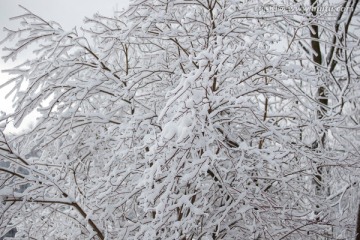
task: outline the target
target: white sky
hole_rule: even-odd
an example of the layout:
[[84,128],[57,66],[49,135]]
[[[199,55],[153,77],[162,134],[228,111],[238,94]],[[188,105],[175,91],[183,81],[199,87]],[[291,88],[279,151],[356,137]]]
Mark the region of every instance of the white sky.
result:
[[[73,28],[75,26],[79,26],[83,25],[83,20],[85,16],[90,17],[94,14],[97,13],[108,16],[112,16],[115,11],[119,11],[128,7],[129,0],[50,0],[0,0],[0,39],[2,40],[5,36],[4,27],[11,28],[9,29],[16,27],[16,21],[10,21],[9,18],[19,15],[23,13],[22,9],[17,6],[21,5],[29,10],[47,20],[51,20],[60,23],[65,30]],[[12,108],[11,98],[5,99],[6,90],[9,90],[5,88],[0,90],[0,111],[11,112]],[[1,72],[1,71],[14,65],[15,64],[10,62],[5,64],[1,58],[0,61],[0,86],[8,79],[8,75]],[[0,57],[4,55],[3,49],[4,45],[0,45]]]

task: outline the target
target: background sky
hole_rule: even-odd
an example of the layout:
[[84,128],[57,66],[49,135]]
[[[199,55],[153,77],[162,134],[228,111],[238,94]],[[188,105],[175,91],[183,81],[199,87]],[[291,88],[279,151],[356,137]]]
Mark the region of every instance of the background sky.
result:
[[[116,11],[120,11],[123,9],[128,7],[129,0],[52,0],[0,0],[0,39],[2,40],[6,35],[2,28],[6,27],[12,29],[16,28],[18,21],[10,21],[9,18],[22,14],[23,10],[18,6],[21,5],[46,20],[50,20],[58,22],[62,26],[64,30],[71,29],[75,26],[82,26],[84,17],[91,17],[93,14],[98,13],[108,16],[113,16]],[[0,90],[0,111],[11,112],[12,108],[11,97],[6,99],[5,100],[6,92],[10,88],[4,88]],[[5,73],[1,73],[2,70],[7,69],[17,64],[10,62],[6,63],[0,58],[0,86],[10,77]],[[0,57],[4,55],[3,49],[5,45],[0,45]]]

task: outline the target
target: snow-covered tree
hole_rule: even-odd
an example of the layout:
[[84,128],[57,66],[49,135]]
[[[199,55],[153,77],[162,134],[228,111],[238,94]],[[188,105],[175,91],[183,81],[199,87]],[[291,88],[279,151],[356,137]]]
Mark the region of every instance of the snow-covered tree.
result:
[[[280,13],[267,5],[259,6],[257,1],[207,0],[133,0],[128,10],[114,17],[96,16],[87,20],[84,28],[66,31],[57,23],[45,20],[25,8],[22,15],[14,18],[21,21],[21,29],[8,30],[5,60],[15,59],[28,47],[34,50],[33,58],[10,70],[14,77],[2,85],[13,85],[15,112],[1,117],[3,130],[0,141],[0,194],[2,198],[0,228],[0,235],[16,227],[16,237],[68,239],[320,239],[326,238],[345,239],[354,237],[359,193],[359,98],[359,38],[357,34],[357,1],[343,1],[330,6],[343,6],[341,11],[320,12],[319,7],[331,3],[324,1],[294,3]],[[3,133],[7,123],[11,121],[20,127],[25,117],[35,111],[40,114],[33,128],[18,136],[9,136]]]

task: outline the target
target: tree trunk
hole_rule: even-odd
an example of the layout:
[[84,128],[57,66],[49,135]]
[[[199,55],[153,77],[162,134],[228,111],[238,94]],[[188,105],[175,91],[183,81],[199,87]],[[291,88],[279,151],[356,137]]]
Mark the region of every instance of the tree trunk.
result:
[[360,240],[360,205],[359,203],[357,217],[356,231],[355,240]]

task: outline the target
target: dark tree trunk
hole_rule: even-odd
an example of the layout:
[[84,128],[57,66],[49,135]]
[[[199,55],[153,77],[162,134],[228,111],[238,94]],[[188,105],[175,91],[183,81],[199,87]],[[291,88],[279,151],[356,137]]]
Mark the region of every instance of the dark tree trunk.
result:
[[360,205],[359,203],[357,217],[356,231],[356,235],[355,240],[360,240]]

